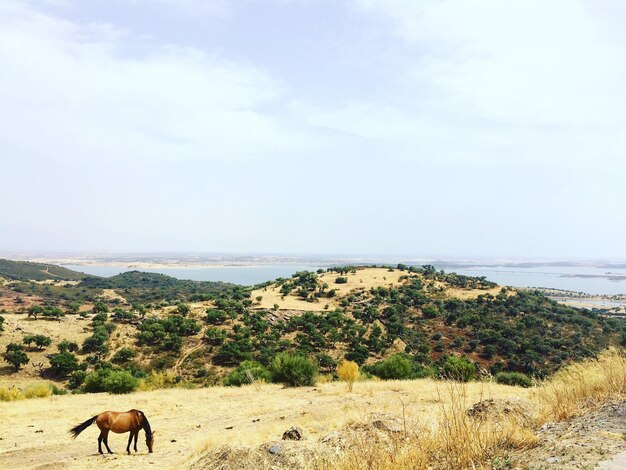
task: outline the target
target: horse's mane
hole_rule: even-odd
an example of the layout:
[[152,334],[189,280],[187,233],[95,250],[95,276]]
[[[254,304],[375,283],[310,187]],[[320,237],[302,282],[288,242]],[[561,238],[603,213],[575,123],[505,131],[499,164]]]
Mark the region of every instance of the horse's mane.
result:
[[152,432],[150,424],[146,416],[142,411],[138,410],[137,411],[143,418],[143,427],[146,434],[147,441],[148,439],[149,441],[152,435]]

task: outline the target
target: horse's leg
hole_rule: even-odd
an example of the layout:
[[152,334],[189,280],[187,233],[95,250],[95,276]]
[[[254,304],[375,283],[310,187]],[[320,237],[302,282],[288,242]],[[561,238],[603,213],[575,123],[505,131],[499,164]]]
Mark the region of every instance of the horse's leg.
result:
[[108,444],[108,438],[109,430],[107,430],[103,432],[103,441],[109,454],[113,454],[113,453],[109,447]]
[[101,454],[103,454],[102,448],[101,446],[103,438],[103,431],[101,431],[99,436],[98,439],[98,452]]
[[133,438],[133,433],[131,430],[129,433],[129,437],[127,446],[126,450],[129,455],[130,453],[130,448],[131,442]]
[[137,452],[137,443],[138,439],[139,431],[135,431],[134,436],[134,451]]

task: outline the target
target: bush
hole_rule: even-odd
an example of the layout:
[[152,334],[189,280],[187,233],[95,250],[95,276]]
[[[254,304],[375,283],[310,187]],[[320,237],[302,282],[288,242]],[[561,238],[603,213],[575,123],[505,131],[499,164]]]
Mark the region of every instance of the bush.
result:
[[171,372],[161,372],[151,371],[149,375],[139,383],[139,390],[146,391],[170,388],[174,387],[177,383],[175,374]]
[[125,370],[115,370],[108,368],[101,368],[87,375],[84,380],[83,391],[91,393],[106,392],[117,394],[129,393],[133,391],[138,387],[139,383],[138,379],[129,372]]
[[244,361],[225,378],[223,382],[225,386],[239,386],[259,381],[269,382],[271,379],[271,374],[266,368],[256,361]]
[[19,389],[13,386],[11,387],[6,387],[2,386],[4,387],[0,387],[0,402],[13,401],[24,399],[23,395]]
[[272,380],[290,387],[305,386],[311,386],[315,385],[316,378],[318,371],[316,364],[304,356],[298,355],[290,355],[286,353],[281,353],[275,357],[270,366],[270,370],[272,374]]
[[462,382],[467,382],[475,378],[476,373],[476,369],[475,365],[466,359],[453,356],[448,356],[445,361],[442,368],[442,376],[445,378]]
[[498,372],[495,377],[497,383],[506,385],[519,386],[527,388],[532,386],[532,379],[525,374],[517,372]]
[[48,397],[52,395],[52,388],[49,384],[45,383],[37,383],[26,386],[23,392],[24,397],[28,399],[33,398],[43,398]]
[[376,363],[369,367],[368,370],[373,374],[384,380],[404,380],[413,378],[413,363],[409,358],[402,354],[396,354],[384,360]]
[[111,371],[104,381],[104,387],[106,392],[117,394],[123,394],[133,392],[138,387],[139,383],[138,379],[129,372],[125,370],[114,370],[116,371]]
[[351,392],[352,391],[354,382],[359,379],[359,367],[357,363],[352,361],[348,361],[344,360],[337,368],[337,374],[340,380],[342,380],[346,382],[348,386],[348,390]]
[[334,282],[338,284],[344,284],[348,282],[348,281],[347,277],[337,277]]
[[78,370],[71,374],[68,381],[68,387],[72,390],[78,389],[84,382],[85,379],[87,375],[87,372],[82,370]]

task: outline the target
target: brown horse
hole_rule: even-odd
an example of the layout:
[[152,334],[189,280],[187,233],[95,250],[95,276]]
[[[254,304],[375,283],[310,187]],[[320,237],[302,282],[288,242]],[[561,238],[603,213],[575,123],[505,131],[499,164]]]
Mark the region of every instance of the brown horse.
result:
[[110,430],[116,433],[123,433],[130,432],[126,450],[130,455],[130,448],[131,442],[134,436],[134,449],[137,453],[137,444],[138,434],[141,429],[144,429],[146,437],[146,444],[150,453],[153,453],[154,432],[151,428],[147,418],[143,412],[135,409],[125,412],[107,411],[99,414],[80,424],[72,428],[69,432],[75,438],[84,430],[95,422],[101,431],[98,440],[98,452],[102,454],[101,444],[104,443],[109,454],[113,453],[108,445],[108,435]]

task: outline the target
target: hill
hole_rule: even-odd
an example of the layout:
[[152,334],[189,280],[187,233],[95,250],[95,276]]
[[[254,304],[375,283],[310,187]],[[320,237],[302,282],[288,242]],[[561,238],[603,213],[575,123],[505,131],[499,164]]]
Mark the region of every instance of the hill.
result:
[[[218,383],[243,361],[256,361],[262,371],[279,353],[301,354],[313,359],[322,374],[333,374],[338,363],[344,359],[355,361],[368,373],[384,378],[410,378],[447,375],[459,368],[469,371],[468,378],[513,371],[537,378],[546,377],[564,364],[594,355],[609,345],[619,342],[625,326],[620,319],[607,319],[591,311],[560,305],[539,292],[503,288],[487,280],[438,271],[430,267],[339,267],[316,273],[301,272],[288,279],[279,279],[251,288],[218,283],[179,280],[159,274],[131,272],[108,278],[86,278],[79,282],[51,284],[14,280],[0,287],[0,309],[4,308],[5,333],[0,336],[0,350],[4,351],[9,343],[22,343],[27,335],[41,334],[52,338],[51,347],[26,349],[30,362],[16,375],[6,368],[4,377],[47,375],[72,388],[80,387],[87,373],[95,373],[101,365],[143,378],[152,372],[169,372],[179,381],[206,385]],[[76,364],[62,373],[55,372],[50,363],[63,339],[77,343]]]
[[33,280],[37,281],[50,280],[81,280],[87,277],[85,274],[70,270],[56,265],[23,261],[16,261],[5,259],[0,259],[0,276],[12,280]]

